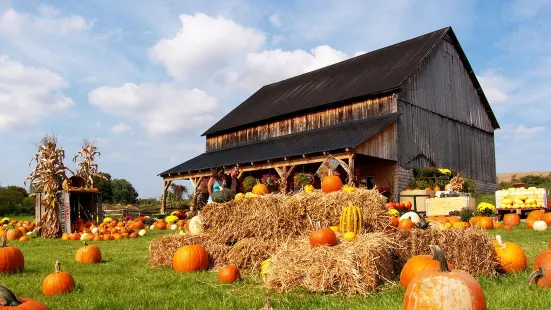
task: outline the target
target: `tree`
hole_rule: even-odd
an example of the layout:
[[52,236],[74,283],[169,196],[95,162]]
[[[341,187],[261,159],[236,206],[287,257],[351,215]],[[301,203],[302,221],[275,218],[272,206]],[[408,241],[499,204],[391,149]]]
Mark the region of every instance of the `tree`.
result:
[[175,201],[181,200],[183,199],[183,195],[188,193],[188,190],[186,186],[182,185],[175,184],[171,184],[171,188],[173,197]]
[[9,186],[7,187],[0,187],[0,214],[4,215],[9,214],[17,214],[21,213],[21,206],[23,202],[28,196],[27,192],[24,188],[16,186]]
[[111,182],[111,186],[113,201],[115,203],[128,204],[136,202],[139,195],[130,182],[125,179],[115,179]]
[[94,184],[102,194],[102,202],[108,203],[112,203],[113,201],[113,196],[111,175],[108,173],[100,172],[99,174],[103,176],[104,177],[94,176],[93,175],[93,180]]

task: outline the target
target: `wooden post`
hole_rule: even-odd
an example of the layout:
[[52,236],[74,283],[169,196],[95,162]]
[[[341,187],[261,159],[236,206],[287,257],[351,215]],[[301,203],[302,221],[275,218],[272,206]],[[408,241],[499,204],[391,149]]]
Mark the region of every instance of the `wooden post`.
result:
[[351,154],[348,160],[348,169],[349,179],[348,184],[351,185],[355,185],[354,182],[354,160],[355,154]]
[[168,180],[170,181],[164,181],[164,188],[162,198],[161,208],[160,212],[161,214],[165,214],[166,204],[166,196],[168,189],[170,186],[172,182],[172,180]]
[[191,205],[190,206],[190,212],[193,216],[194,215],[196,207],[198,195],[198,188],[201,183],[202,177],[197,177],[199,178],[190,178],[190,182],[191,180],[193,187],[194,185],[194,194]]
[[292,166],[274,167],[274,168],[280,177],[280,192],[284,195],[287,191],[288,178],[293,171],[295,167],[295,165],[290,165]]

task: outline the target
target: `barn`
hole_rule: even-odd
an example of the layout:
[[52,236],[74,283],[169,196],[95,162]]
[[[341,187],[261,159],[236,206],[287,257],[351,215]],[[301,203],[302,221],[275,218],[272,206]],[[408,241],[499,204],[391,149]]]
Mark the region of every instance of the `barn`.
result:
[[447,27],[322,68],[262,87],[206,131],[206,152],[158,174],[164,179],[165,191],[173,180],[190,180],[195,187],[200,177],[211,175],[211,168],[222,167],[228,170],[235,166],[240,166],[240,177],[246,174],[258,176],[273,170],[285,181],[285,189],[292,188],[292,174],[300,171],[315,172],[329,154],[339,161],[347,174],[346,181],[357,183],[369,180],[379,187],[390,187],[394,198],[412,182],[414,168],[443,167],[461,172],[463,176],[473,179],[480,192],[494,192],[496,188],[496,171],[494,130],[499,129],[499,124],[468,60],[452,28]]

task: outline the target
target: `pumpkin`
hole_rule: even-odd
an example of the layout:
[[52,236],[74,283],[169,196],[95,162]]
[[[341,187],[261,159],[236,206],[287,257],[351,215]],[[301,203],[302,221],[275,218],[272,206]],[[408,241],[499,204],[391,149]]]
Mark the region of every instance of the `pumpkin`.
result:
[[401,221],[408,218],[415,224],[420,223],[421,220],[418,214],[412,211],[411,211],[403,214],[399,219],[399,221]]
[[547,264],[547,263],[551,262],[551,250],[547,250],[539,254],[536,258],[534,265],[533,270],[537,270],[538,269],[543,265]]
[[81,248],[77,250],[75,257],[75,262],[78,263],[84,263],[89,264],[100,263],[102,259],[102,255],[100,250],[97,246],[93,245],[88,245],[85,241],[84,243],[84,247]]
[[469,219],[469,224],[470,222],[471,226],[475,227],[480,219],[483,217],[480,216],[474,216]]
[[329,175],[322,178],[321,188],[324,193],[334,192],[335,191],[339,191],[342,187],[342,183],[341,178],[335,175]]
[[103,240],[101,236],[97,235],[95,235],[93,239],[93,241],[102,241]]
[[465,222],[459,221],[460,222],[456,222],[452,224],[452,227],[455,228],[465,229],[470,227],[470,223],[469,222]]
[[69,235],[65,234],[63,234],[61,238],[62,240],[67,241],[65,240],[70,240],[70,239]]
[[24,269],[24,257],[21,251],[17,247],[11,246],[6,246],[6,236],[2,236],[2,242],[0,248],[0,273],[10,273],[19,271]]
[[504,214],[503,221],[504,225],[517,226],[519,225],[520,221],[520,217],[518,214],[514,213]]
[[176,224],[177,224],[178,227],[183,227],[185,226],[185,222],[187,221],[184,220],[178,220]]
[[493,221],[493,227],[496,229],[502,228],[503,227],[503,223],[502,223],[498,221]]
[[26,242],[30,240],[28,236],[23,236],[19,238],[19,242]]
[[399,224],[399,220],[397,216],[391,216],[390,219],[390,224],[394,227],[398,227]]
[[145,228],[144,227],[144,223],[141,221],[137,221],[132,224],[132,228],[136,230],[141,229]]
[[203,231],[203,225],[202,220],[199,216],[195,216],[190,220],[188,229],[191,234],[193,235],[197,235],[202,233]]
[[309,240],[311,247],[323,245],[327,245],[332,246],[336,244],[337,242],[337,238],[335,232],[329,228],[322,228],[315,231],[311,232],[309,236]]
[[529,285],[530,285],[535,281],[537,286],[541,287],[542,288],[551,288],[551,261],[547,261],[547,262],[538,268],[538,270],[534,271],[530,277],[529,281]]
[[356,238],[356,234],[353,232],[347,232],[343,235],[343,239],[346,241],[351,241],[355,239]]
[[132,238],[138,238],[139,236],[137,232],[131,232],[133,233],[129,234],[129,237]]
[[484,230],[488,230],[493,228],[493,223],[491,218],[489,217],[484,217],[481,217],[476,224],[476,227],[480,228]]
[[236,281],[241,279],[240,271],[239,270],[236,266],[232,265],[228,265],[223,267],[219,270],[218,277],[218,281],[224,283],[232,283]]
[[51,296],[56,295],[62,293],[66,293],[70,292],[74,289],[75,285],[74,279],[70,273],[66,272],[61,272],[61,267],[59,261],[56,261],[55,266],[55,272],[47,276],[44,280],[42,284],[42,292],[47,296]]
[[541,220],[535,220],[533,224],[533,229],[537,231],[545,231],[547,229],[547,225],[545,221]]
[[545,213],[541,218],[541,220],[545,221],[548,226],[551,225],[551,212],[547,212],[549,213]]
[[25,310],[49,310],[50,308],[43,304],[35,300],[28,298],[22,298],[18,297],[10,290],[4,286],[0,285],[0,299],[2,300],[2,304],[0,305],[0,309],[9,309],[18,310],[16,309]]
[[177,224],[172,224],[170,227],[171,230],[177,230],[178,228]]
[[548,248],[551,249],[551,240],[548,245]]
[[441,188],[439,186],[435,186],[434,189],[434,191],[441,191]]
[[17,240],[23,236],[25,234],[18,228],[13,228],[15,229],[10,229],[8,230],[6,235],[8,240]]
[[222,189],[222,190],[215,192],[212,195],[212,201],[218,203],[222,203],[230,201],[233,199],[234,199],[234,192],[229,189]]
[[438,270],[433,270],[429,269],[419,273],[413,278],[407,288],[404,298],[403,310],[424,309],[442,309],[449,308],[452,304],[454,309],[486,310],[486,304],[485,297],[480,285],[476,279],[468,273],[464,271],[455,269],[450,271],[445,257],[438,246],[432,244],[430,247],[434,257],[440,262],[440,266]]
[[503,226],[504,231],[505,230],[509,230],[508,231],[512,230],[512,226],[507,224]]
[[340,230],[344,233],[348,232],[352,232],[356,234],[360,233],[362,229],[363,219],[362,212],[360,208],[356,206],[349,206],[344,208],[341,214],[340,219]]
[[339,226],[330,226],[329,228],[335,232],[336,233],[338,233],[340,230]]
[[354,186],[347,184],[345,185],[344,185],[342,189],[344,191],[342,192],[348,193],[352,193],[356,191],[356,188]]
[[269,193],[269,190],[267,186],[261,183],[259,183],[255,185],[252,190],[252,193],[256,195],[264,195]]
[[408,218],[400,220],[398,227],[400,229],[405,230],[413,228],[413,223],[410,218]]
[[498,244],[494,243],[494,248],[499,264],[499,270],[505,273],[512,273],[522,271],[526,269],[527,265],[527,257],[524,251],[518,244],[510,242],[503,242],[501,236],[497,234],[496,239]]
[[309,184],[304,187],[304,191],[307,193],[310,193],[314,191],[314,189],[313,185]]
[[543,211],[539,210],[533,210],[528,214],[527,218],[533,218],[537,220],[539,220],[546,214]]
[[189,245],[178,248],[173,257],[173,270],[177,272],[190,272],[195,271],[204,270],[208,269],[209,265],[209,255],[205,248],[201,245]]
[[160,221],[156,221],[154,225],[155,225],[155,229],[162,230],[166,229],[166,222],[162,221],[164,220],[158,220]]
[[[402,287],[407,287],[411,281],[416,275],[424,270],[431,269],[438,270],[440,263],[433,255],[417,255],[410,258],[406,263],[402,269],[400,276],[400,283]],[[453,264],[448,263],[448,269],[453,270],[454,268]]]
[[138,232],[139,236],[145,236],[147,232],[145,231],[147,230],[143,229]]

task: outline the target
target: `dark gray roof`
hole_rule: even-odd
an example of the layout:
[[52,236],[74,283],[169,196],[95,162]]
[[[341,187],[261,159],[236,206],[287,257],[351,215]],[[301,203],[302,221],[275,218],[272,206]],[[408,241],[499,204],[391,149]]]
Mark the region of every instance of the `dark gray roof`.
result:
[[391,113],[327,127],[296,133],[230,148],[216,150],[204,153],[164,172],[160,176],[181,172],[186,172],[247,163],[300,155],[334,151],[356,146],[375,135],[399,117],[400,113]]
[[264,86],[207,130],[203,135],[209,135],[226,132],[276,119],[290,116],[295,114],[317,109],[323,106],[339,103],[345,103],[349,101],[397,90],[446,34],[450,35],[479,94],[482,101],[495,128],[499,128],[497,121],[469,63],[450,26],[427,34],[352,58],[326,67],[278,82]]

